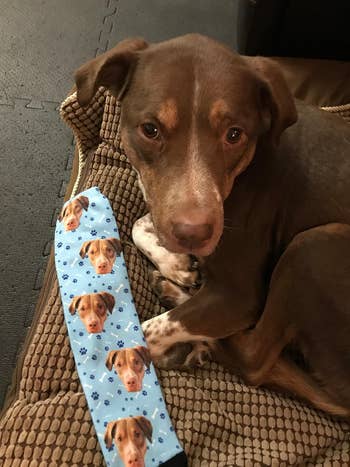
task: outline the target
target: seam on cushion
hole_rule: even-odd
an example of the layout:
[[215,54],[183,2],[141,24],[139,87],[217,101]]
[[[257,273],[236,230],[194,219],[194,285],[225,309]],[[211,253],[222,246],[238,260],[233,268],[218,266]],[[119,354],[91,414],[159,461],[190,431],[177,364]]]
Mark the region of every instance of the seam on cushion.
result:
[[65,113],[65,108],[68,104],[77,101],[77,91],[68,96],[62,103],[60,107],[60,115],[63,121],[72,129],[74,136],[78,149],[78,172],[77,177],[72,190],[71,197],[75,196],[79,182],[81,178],[81,173],[83,168],[85,164],[84,157],[81,140],[79,134],[76,129],[76,128],[67,117]]

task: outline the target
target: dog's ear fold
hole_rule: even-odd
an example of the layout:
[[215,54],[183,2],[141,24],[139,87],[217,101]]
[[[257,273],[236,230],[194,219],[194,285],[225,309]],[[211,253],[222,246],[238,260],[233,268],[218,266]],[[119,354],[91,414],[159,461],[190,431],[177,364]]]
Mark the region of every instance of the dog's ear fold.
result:
[[105,86],[117,96],[123,88],[127,80],[129,72],[137,60],[137,52],[145,49],[148,45],[143,39],[137,38],[123,40],[112,49],[102,54],[82,65],[75,73],[75,80],[77,88],[77,97],[78,101],[81,106],[87,106],[90,102],[95,94],[99,86]]
[[59,222],[61,222],[63,219],[65,215],[66,209],[66,207],[64,207],[61,211],[58,217]]
[[297,112],[294,100],[291,92],[280,68],[274,61],[263,57],[244,57],[251,68],[253,68],[262,83],[260,91],[262,111],[266,116],[266,110],[269,110],[269,123],[270,133],[273,144],[277,145],[281,134],[285,129],[293,124],[297,121]]
[[140,356],[144,362],[147,368],[149,369],[151,362],[151,357],[149,349],[143,346],[137,346],[133,348]]
[[90,239],[89,241],[85,241],[82,246],[80,250],[80,254],[81,258],[83,258],[87,255],[88,251],[89,248],[92,242]]
[[115,351],[110,351],[107,356],[105,364],[109,371],[113,370],[112,369],[118,354],[119,350],[113,350]]
[[111,244],[115,250],[117,254],[117,256],[120,256],[121,251],[122,253],[122,248],[120,240],[116,238],[109,238],[108,240]]
[[100,292],[99,294],[106,305],[107,308],[110,313],[112,313],[112,311],[115,305],[115,299],[113,295],[107,292]]
[[81,204],[84,210],[87,210],[89,206],[89,198],[85,196],[79,196],[77,199]]
[[79,306],[79,303],[82,297],[83,296],[74,296],[69,306],[69,310],[72,315],[74,315],[78,306]]
[[149,442],[152,443],[152,436],[153,430],[151,422],[145,417],[143,416],[137,416],[133,417],[140,428]]
[[107,428],[105,433],[104,440],[107,448],[110,449],[112,446],[116,431],[117,427],[118,421],[112,421],[107,424]]

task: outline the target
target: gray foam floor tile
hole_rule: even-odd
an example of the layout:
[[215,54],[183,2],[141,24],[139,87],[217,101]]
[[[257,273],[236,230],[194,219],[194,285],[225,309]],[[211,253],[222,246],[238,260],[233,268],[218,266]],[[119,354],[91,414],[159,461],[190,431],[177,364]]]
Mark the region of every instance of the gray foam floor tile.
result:
[[0,153],[0,285],[0,408],[11,378],[18,353],[32,319],[53,237],[53,226],[62,201],[72,162],[73,149],[71,133],[60,120],[56,109],[73,84],[73,72],[80,64],[113,46],[120,40],[132,36],[142,36],[149,41],[158,41],[190,32],[200,32],[221,40],[234,47],[236,43],[236,20],[237,0],[199,0],[195,2],[188,0],[63,0],[0,0],[0,138],[2,149]]
[[89,0],[62,0],[56,1],[44,0],[0,0],[0,93],[9,97],[27,97],[39,102],[43,100],[61,101],[67,93],[72,81],[72,75],[76,67],[84,61],[105,50],[106,43],[105,38],[109,26],[105,18],[116,13],[117,1]]
[[110,44],[113,45],[123,38],[130,36],[140,36],[149,41],[162,41],[180,35],[193,32],[204,34],[226,43],[236,49],[236,21],[238,4],[238,0],[199,0],[195,1],[185,0],[119,0],[118,5],[116,24],[110,35]]
[[13,106],[0,105],[0,121],[3,122],[1,134],[2,149],[0,153],[1,182],[0,187],[1,210],[0,273],[1,292],[0,305],[0,315],[1,319],[0,336],[1,355],[0,362],[0,399],[3,399],[7,384],[10,380],[19,346],[24,338],[32,319],[53,237],[53,217],[55,210],[61,206],[64,188],[69,176],[70,161],[73,150],[71,132],[62,125],[57,111],[25,108],[29,100],[16,99]]

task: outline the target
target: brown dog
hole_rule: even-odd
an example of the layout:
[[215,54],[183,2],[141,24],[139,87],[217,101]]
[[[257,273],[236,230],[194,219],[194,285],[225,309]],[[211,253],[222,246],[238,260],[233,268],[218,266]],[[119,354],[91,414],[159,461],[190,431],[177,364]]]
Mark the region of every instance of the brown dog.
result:
[[80,255],[83,259],[87,254],[97,274],[106,274],[111,272],[116,258],[122,251],[121,243],[118,239],[114,238],[110,238],[106,239],[101,239],[91,240],[84,242],[80,251]]
[[[251,384],[273,386],[293,393],[334,414],[349,416],[350,412],[350,245],[350,172],[349,153],[350,127],[338,118],[315,108],[294,101],[281,72],[273,61],[258,57],[242,57],[216,41],[199,35],[188,35],[151,46],[141,39],[129,40],[82,66],[76,73],[77,96],[81,105],[88,105],[99,85],[105,86],[122,99],[121,128],[122,141],[129,159],[139,175],[139,181],[151,214],[155,232],[163,247],[174,253],[206,257],[202,268],[205,281],[198,293],[177,307],[145,323],[144,327],[151,355],[166,365],[166,351],[177,342],[210,340],[216,350],[215,357],[237,371]],[[290,344],[302,353],[310,372],[296,366],[288,354]]]
[[78,228],[80,224],[80,220],[83,210],[87,211],[89,205],[89,201],[88,197],[84,196],[79,196],[67,204],[62,210],[58,218],[59,221],[64,223],[64,227],[66,231],[70,231]]
[[114,440],[119,454],[126,467],[144,467],[145,465],[144,459],[147,448],[146,440],[152,443],[152,433],[153,431],[151,422],[143,416],[135,416],[113,421],[108,423],[104,438],[107,448],[111,448]]
[[77,310],[79,315],[85,326],[88,333],[101,333],[103,330],[104,324],[107,318],[108,312],[111,314],[115,304],[114,296],[107,292],[101,292],[99,293],[95,293],[77,296],[73,297],[69,307],[69,311],[73,316]]
[[111,371],[114,364],[115,370],[128,392],[137,392],[142,390],[142,384],[145,371],[145,366],[149,369],[151,361],[150,352],[145,346],[137,346],[136,347],[110,351],[106,360],[106,366]]

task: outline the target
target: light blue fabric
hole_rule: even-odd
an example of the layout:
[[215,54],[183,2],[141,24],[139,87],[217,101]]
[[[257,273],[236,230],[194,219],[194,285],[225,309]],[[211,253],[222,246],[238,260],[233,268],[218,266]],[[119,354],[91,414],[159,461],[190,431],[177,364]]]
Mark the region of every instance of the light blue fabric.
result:
[[[145,373],[141,392],[128,392],[114,370],[108,371],[105,362],[109,351],[146,344],[133,302],[123,255],[117,257],[111,273],[107,274],[97,274],[88,257],[82,259],[79,254],[82,244],[86,241],[101,238],[120,238],[113,213],[108,199],[95,187],[77,195],[89,197],[89,205],[87,210],[83,210],[79,225],[76,230],[66,231],[63,222],[57,221],[55,233],[55,260],[65,317],[71,344],[78,372],[85,394],[102,451],[108,466],[125,466],[118,455],[114,442],[111,449],[107,449],[104,440],[106,428],[108,422],[130,416],[143,415],[151,422],[153,428],[152,443],[147,442],[145,466],[156,466],[167,461],[182,450],[171,423],[153,365]],[[72,315],[68,309],[74,296],[103,292],[111,293],[115,299],[115,305],[112,313],[108,315],[103,332],[99,334],[88,333],[78,314]]]

